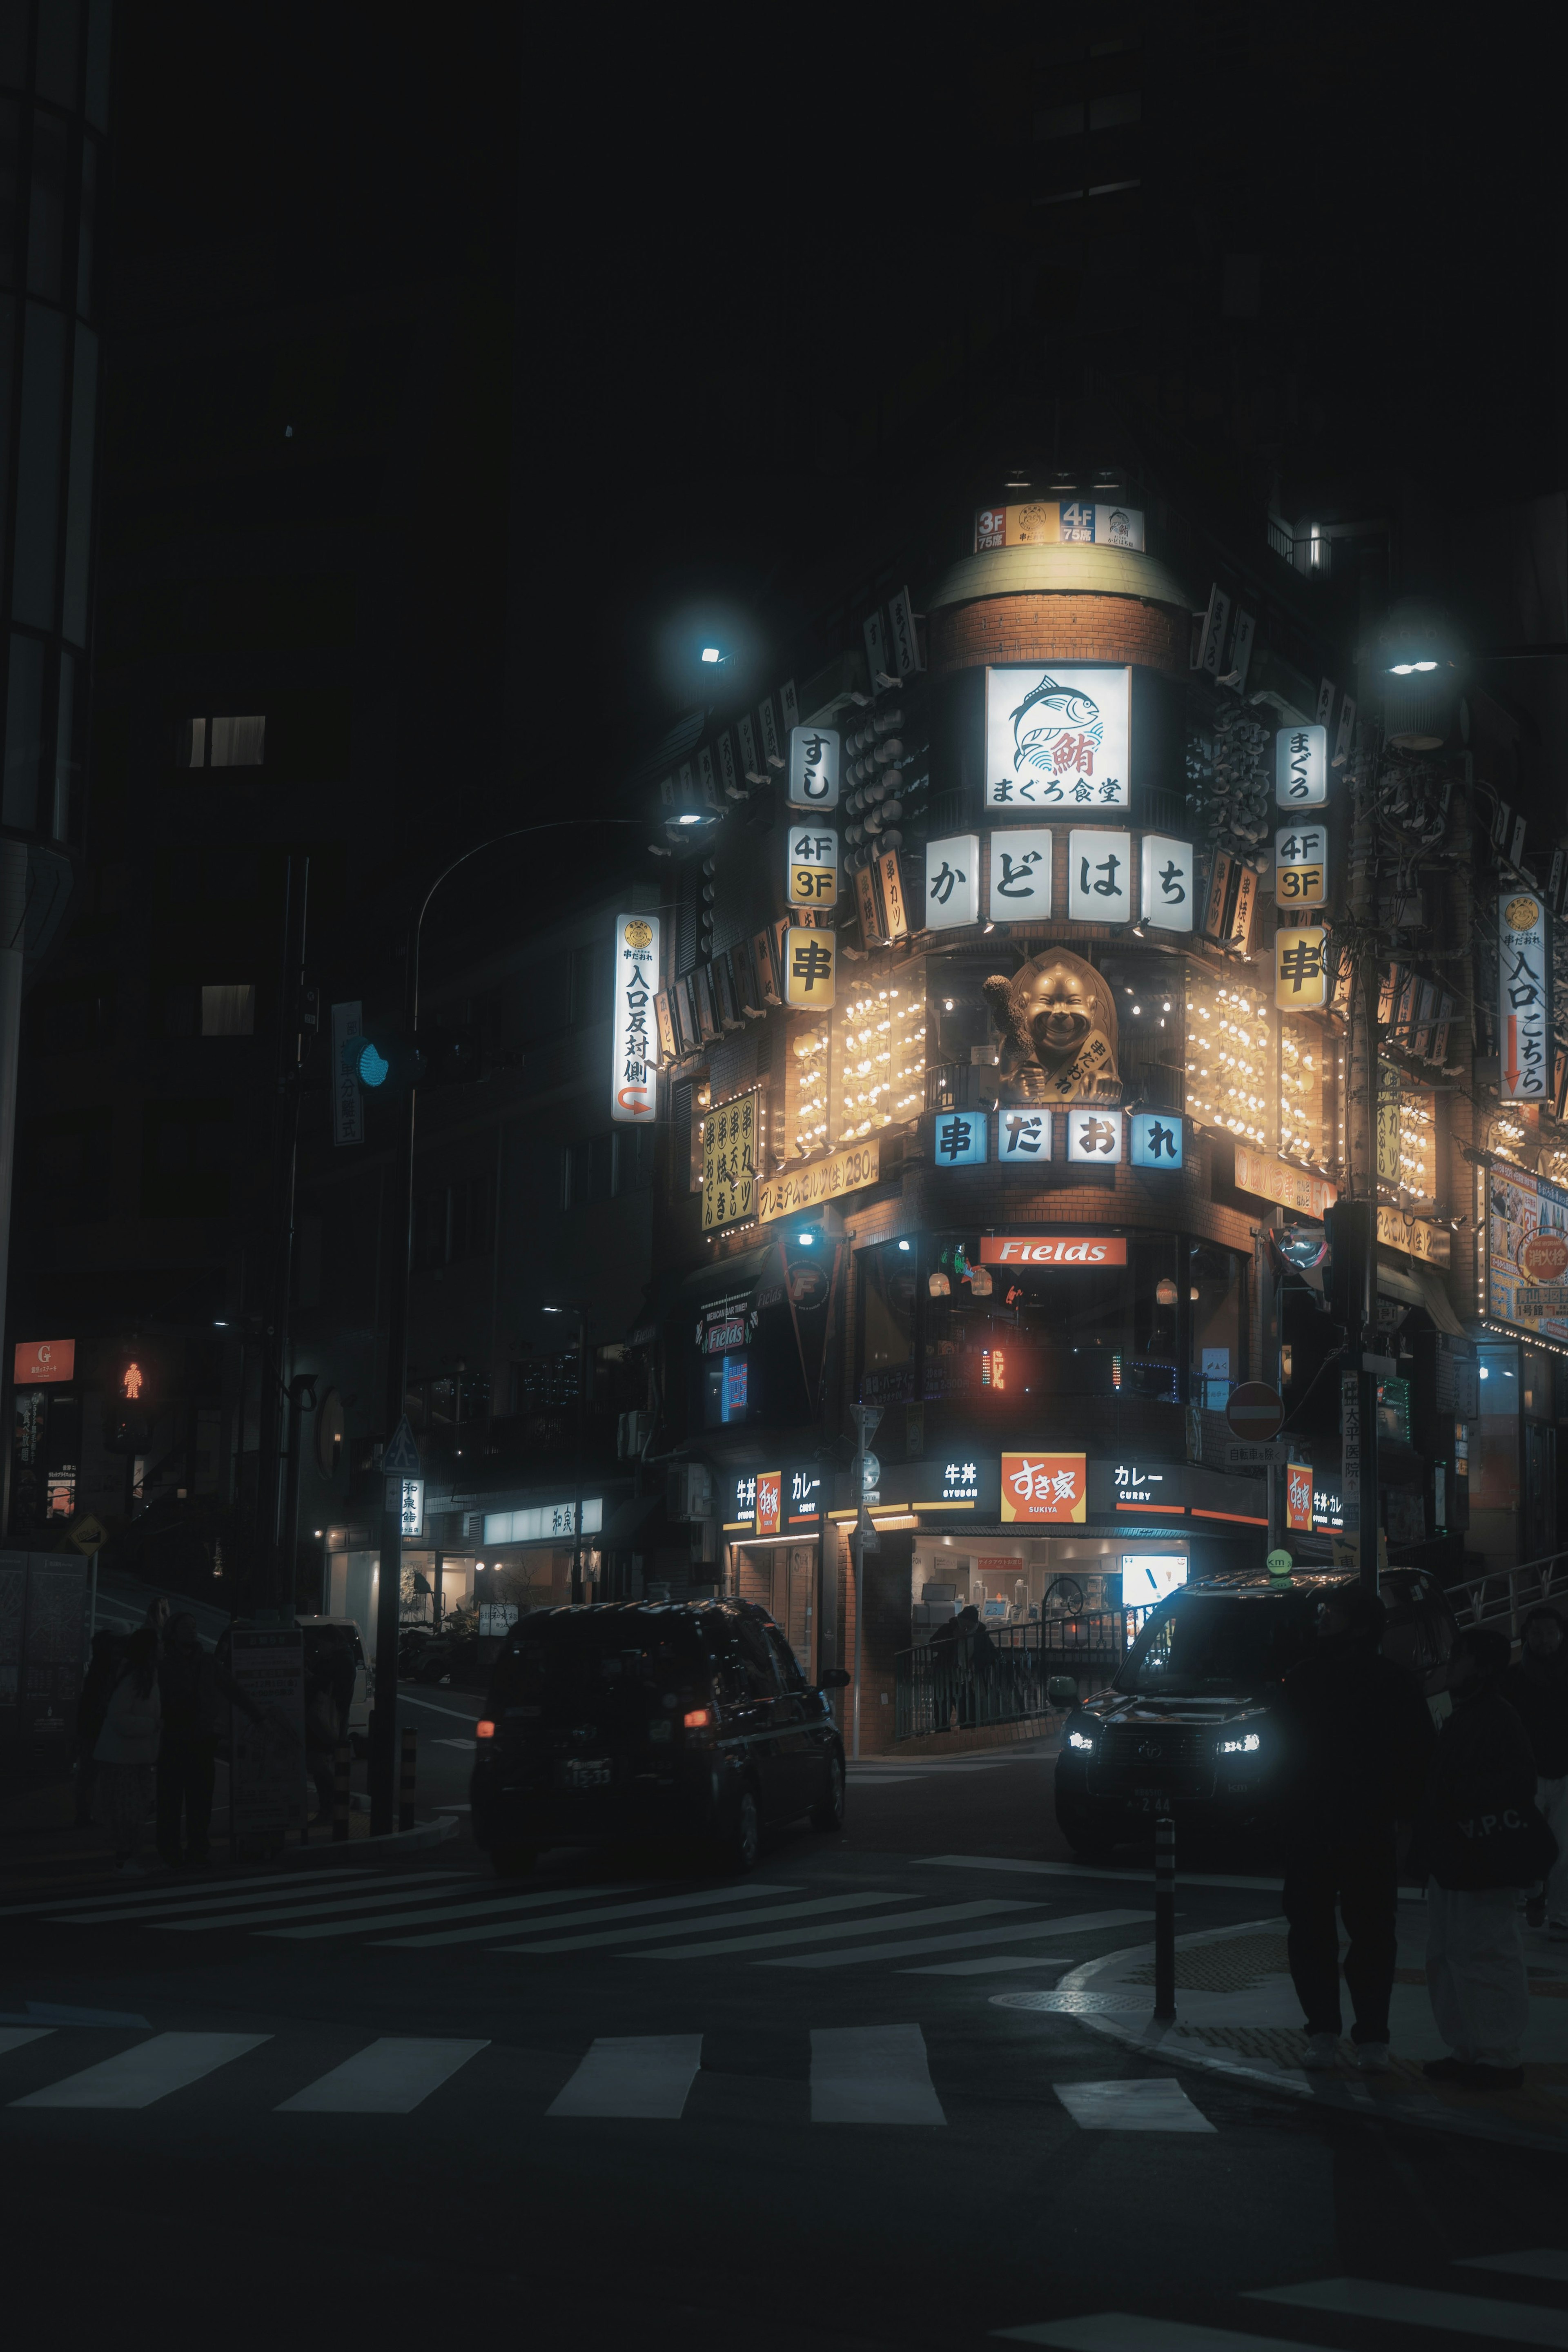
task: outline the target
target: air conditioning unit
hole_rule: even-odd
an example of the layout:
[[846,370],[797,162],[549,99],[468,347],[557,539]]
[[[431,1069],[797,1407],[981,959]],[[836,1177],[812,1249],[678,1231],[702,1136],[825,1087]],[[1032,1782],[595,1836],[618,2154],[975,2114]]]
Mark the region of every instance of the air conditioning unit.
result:
[[714,1517],[712,1474],[708,1465],[688,1462],[672,1465],[667,1474],[666,1515],[671,1521],[697,1521]]
[[631,1411],[619,1415],[617,1439],[617,1455],[623,1459],[635,1459],[640,1457],[649,1437],[652,1415],[647,1411]]

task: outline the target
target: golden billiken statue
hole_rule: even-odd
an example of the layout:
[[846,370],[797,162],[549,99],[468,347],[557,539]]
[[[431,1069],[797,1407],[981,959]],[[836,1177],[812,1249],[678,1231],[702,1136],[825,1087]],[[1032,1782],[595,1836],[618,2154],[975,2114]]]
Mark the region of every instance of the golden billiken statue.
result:
[[1020,1102],[1121,1101],[1121,1088],[1117,1060],[1118,1019],[1107,982],[1085,960],[1060,949],[1048,949],[1009,979],[997,974],[984,981],[984,991],[1004,1035],[998,1073],[1000,1099]]

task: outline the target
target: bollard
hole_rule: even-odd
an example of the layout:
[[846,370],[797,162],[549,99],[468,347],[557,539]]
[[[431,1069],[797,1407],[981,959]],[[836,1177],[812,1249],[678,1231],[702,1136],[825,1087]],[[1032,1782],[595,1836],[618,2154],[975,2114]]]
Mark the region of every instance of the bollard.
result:
[[399,1801],[399,1829],[405,1832],[415,1827],[416,1748],[417,1733],[414,1727],[405,1727],[402,1733],[401,1770]]
[[346,1743],[339,1743],[334,1749],[334,1794],[332,1818],[332,1838],[334,1842],[343,1842],[349,1838],[351,1777],[351,1748]]
[[1155,1827],[1155,1994],[1153,2016],[1157,2023],[1175,2021],[1175,1825],[1168,1814],[1158,1819]]

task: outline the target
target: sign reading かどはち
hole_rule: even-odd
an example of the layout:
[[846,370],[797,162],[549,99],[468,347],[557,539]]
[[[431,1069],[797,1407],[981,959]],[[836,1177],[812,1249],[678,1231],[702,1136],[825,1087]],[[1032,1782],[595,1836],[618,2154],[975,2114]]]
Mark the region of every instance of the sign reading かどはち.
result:
[[1087,1509],[1086,1458],[1083,1454],[1004,1454],[1001,1458],[1001,1516],[1004,1522],[1084,1522]]
[[656,914],[623,913],[616,917],[615,943],[612,1093],[611,1119],[624,1123],[653,1122],[656,1116],[658,1048],[655,1039],[653,1004],[658,985],[659,959],[659,919]]

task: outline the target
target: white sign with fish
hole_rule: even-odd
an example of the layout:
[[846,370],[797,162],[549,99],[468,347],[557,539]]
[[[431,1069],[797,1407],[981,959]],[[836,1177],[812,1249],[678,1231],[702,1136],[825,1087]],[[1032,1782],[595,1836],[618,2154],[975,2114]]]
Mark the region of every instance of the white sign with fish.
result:
[[985,748],[985,805],[989,808],[1080,809],[1130,806],[1130,668],[1054,665],[990,668],[986,672]]

